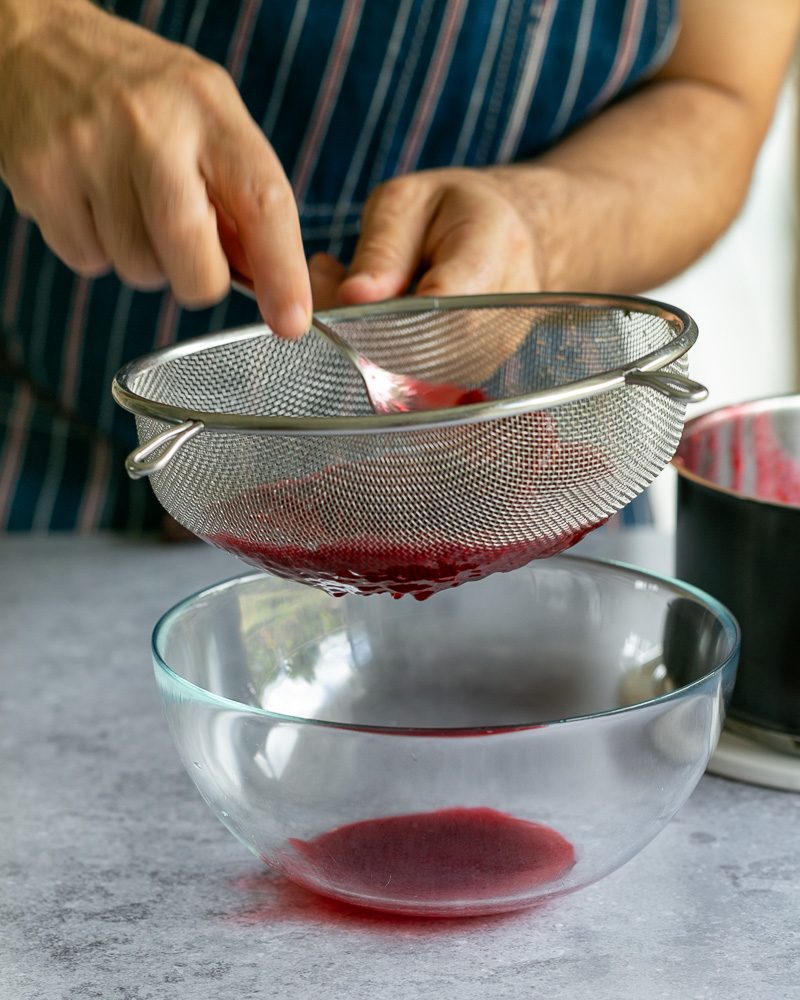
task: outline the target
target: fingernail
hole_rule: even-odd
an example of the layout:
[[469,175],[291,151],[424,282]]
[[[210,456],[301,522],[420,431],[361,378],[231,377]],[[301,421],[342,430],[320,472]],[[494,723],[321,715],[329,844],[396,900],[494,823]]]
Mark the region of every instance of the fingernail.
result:
[[380,280],[384,276],[368,272],[362,271],[349,275],[345,280],[349,283],[354,283],[360,281],[364,281],[374,283]]
[[311,313],[299,305],[295,304],[286,308],[279,314],[275,329],[277,334],[288,339],[297,339],[307,332],[311,324]]

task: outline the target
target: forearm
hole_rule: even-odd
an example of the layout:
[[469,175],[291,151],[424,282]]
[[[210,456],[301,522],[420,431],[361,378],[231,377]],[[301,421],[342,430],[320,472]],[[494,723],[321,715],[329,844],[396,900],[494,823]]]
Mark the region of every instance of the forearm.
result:
[[534,162],[490,169],[503,184],[533,230],[540,257],[537,263],[544,288],[639,292],[651,288],[682,270],[713,244],[737,214],[745,197],[760,140],[760,131],[750,107],[737,96],[699,81],[667,80],[655,82],[611,108]]
[[[774,91],[753,102],[734,89],[683,74],[653,81],[602,113],[532,162],[477,169],[443,169],[408,175],[378,187],[368,203],[358,248],[346,279],[332,292],[319,296],[325,304],[366,302],[403,293],[415,273],[418,294],[444,295],[506,291],[558,290],[641,293],[678,273],[703,253],[729,225],[743,203],[756,157],[771,115],[782,70],[774,70]],[[331,264],[317,282],[318,289],[330,284]]]
[[528,220],[540,258],[536,263],[544,287],[639,291],[650,288],[685,268],[715,241],[738,213],[747,191],[754,164],[800,33],[800,5],[794,0],[682,0],[681,31],[673,54],[654,80],[603,112],[533,163],[492,170]]
[[26,0],[0,0],[0,66],[17,44],[21,36],[26,33],[29,19],[27,12],[28,8]]
[[36,30],[41,25],[72,13],[71,8],[79,10],[90,5],[91,0],[0,0],[0,60],[31,32]]

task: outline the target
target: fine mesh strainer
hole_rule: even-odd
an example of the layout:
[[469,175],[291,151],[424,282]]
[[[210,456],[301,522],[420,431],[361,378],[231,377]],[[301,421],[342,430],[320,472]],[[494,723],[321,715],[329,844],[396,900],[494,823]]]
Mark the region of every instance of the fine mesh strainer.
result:
[[125,463],[131,477],[148,476],[163,508],[196,535],[274,573],[321,586],[333,593],[412,593],[417,597],[563,550],[622,507],[647,486],[670,460],[680,437],[687,402],[704,398],[705,388],[687,378],[686,354],[698,335],[694,322],[679,309],[640,298],[561,294],[528,294],[439,299],[413,298],[329,312],[323,318],[362,353],[391,371],[482,390],[489,400],[447,410],[374,415],[359,376],[334,347],[312,332],[297,343],[282,342],[263,325],[210,335],[150,354],[126,365],[116,376],[112,391],[117,402],[136,415],[140,446]]

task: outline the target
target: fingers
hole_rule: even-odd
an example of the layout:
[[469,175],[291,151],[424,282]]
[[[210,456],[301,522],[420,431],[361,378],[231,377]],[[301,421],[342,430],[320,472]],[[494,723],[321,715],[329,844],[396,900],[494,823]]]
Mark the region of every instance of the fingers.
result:
[[311,286],[305,258],[297,210],[292,190],[275,154],[255,125],[248,120],[246,128],[239,122],[235,131],[224,135],[201,156],[201,169],[217,201],[235,227],[253,280],[260,309],[266,322],[278,335],[291,339],[298,337],[309,328],[312,308]]
[[187,306],[198,307],[211,305],[227,294],[230,285],[228,263],[220,242],[217,226],[217,215],[207,193],[205,182],[199,171],[196,154],[190,143],[170,145],[155,157],[141,157],[135,165],[133,179],[145,227],[155,259],[159,261],[178,301]]
[[[54,251],[76,270],[93,275],[112,264],[122,280],[139,289],[157,288],[168,282],[183,305],[204,306],[220,299],[230,287],[227,248],[253,277],[262,314],[277,333],[292,338],[307,329],[311,311],[311,291],[293,193],[276,156],[247,111],[229,75],[217,64],[125,21],[82,5],[83,14],[30,34],[30,42],[14,51],[13,86],[0,91],[0,171],[21,210],[36,220]],[[20,105],[13,95],[33,93],[36,98]]]
[[427,240],[428,267],[420,277],[416,288],[417,294],[432,296],[483,294],[499,292],[535,291],[538,287],[531,236],[512,206],[488,187],[478,184],[451,189],[441,201],[431,222]]
[[217,231],[221,247],[231,269],[236,271],[249,278],[249,263],[240,241],[234,222],[214,197],[212,192],[208,191],[208,195],[216,214]]
[[401,295],[412,282],[422,259],[429,221],[435,206],[431,199],[431,190],[426,180],[409,175],[388,182],[376,189],[366,204],[362,218],[361,233],[347,277],[339,289],[339,301],[344,304],[374,301]]
[[113,267],[123,281],[138,289],[153,290],[169,282],[178,301],[189,307],[207,306],[225,295],[229,286],[228,264],[217,234],[216,217],[194,158],[176,156],[143,158],[141,163],[116,168],[109,183],[105,173],[94,179],[88,174],[79,181],[73,172],[62,172],[49,181],[44,169],[22,207],[38,223],[47,244],[70,268],[87,277],[95,277]]
[[481,225],[479,220],[458,217],[448,221],[444,235],[436,241],[432,250],[430,265],[419,278],[416,288],[417,295],[436,296],[476,294],[511,290],[505,287],[506,256],[501,232],[491,225]]
[[20,213],[36,221],[48,246],[70,268],[85,277],[97,277],[110,269],[111,262],[98,235],[90,203],[72,175],[49,177],[46,171],[39,171],[37,183],[15,193],[15,202]]
[[377,188],[365,206],[361,234],[348,275],[338,288],[338,301],[343,304],[368,302],[403,294],[416,277],[416,295],[440,296],[535,290],[538,286],[531,234],[509,200],[474,171],[441,171],[424,172],[397,178]]
[[339,292],[340,285],[347,275],[347,270],[344,265],[333,256],[323,253],[317,253],[309,261],[309,270],[314,306],[315,310],[326,310],[340,305]]
[[118,162],[104,176],[89,179],[91,206],[99,238],[121,280],[132,287],[142,290],[156,290],[165,284],[166,276],[149,236],[138,197],[126,164]]
[[19,212],[37,222],[46,243],[65,264],[84,276],[95,277],[113,267],[122,280],[139,289],[153,289],[164,285],[165,278],[147,233],[139,203],[126,169],[116,169],[111,185],[105,182],[105,173],[100,169],[94,177],[88,170],[56,168],[52,161],[40,160],[31,171],[15,177],[14,198]]

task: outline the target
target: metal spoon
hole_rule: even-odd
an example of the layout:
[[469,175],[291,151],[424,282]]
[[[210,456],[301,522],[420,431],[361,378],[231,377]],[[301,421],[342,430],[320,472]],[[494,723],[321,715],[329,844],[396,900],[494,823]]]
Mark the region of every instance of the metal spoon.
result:
[[[333,329],[317,317],[312,315],[312,327],[329,341],[350,363],[357,371],[363,380],[368,398],[375,413],[382,414],[424,410],[444,409],[484,401],[488,398],[482,389],[468,389],[454,384],[433,382],[386,370],[359,352]],[[232,269],[231,274],[233,287],[255,299],[255,290],[251,279]]]

